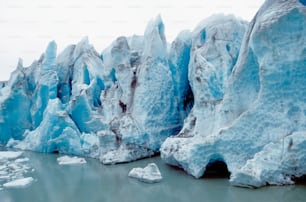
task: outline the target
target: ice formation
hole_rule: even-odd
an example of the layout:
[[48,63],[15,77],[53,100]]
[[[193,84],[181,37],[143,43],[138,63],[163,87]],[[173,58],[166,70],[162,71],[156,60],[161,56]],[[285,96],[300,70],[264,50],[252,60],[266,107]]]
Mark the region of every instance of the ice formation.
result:
[[[242,186],[256,187],[268,184],[289,184],[306,174],[303,152],[306,124],[306,106],[305,101],[306,67],[306,13],[305,0],[267,0],[250,23],[248,23],[233,16],[215,15],[203,21],[192,31],[182,31],[170,45],[165,41],[165,28],[160,16],[149,22],[143,36],[119,37],[99,54],[88,41],[86,37],[77,44],[68,46],[62,53],[57,54],[57,46],[54,41],[50,42],[44,54],[29,67],[23,67],[21,59],[8,81],[0,83],[0,145],[27,150],[42,152],[52,152],[97,158],[105,164],[131,161],[153,155],[160,151],[165,162],[181,167],[190,174],[198,178],[204,174],[207,166],[220,161],[224,162],[231,173],[231,184]],[[293,161],[297,162],[293,169]]]
[[[197,103],[199,97],[207,95],[214,97],[208,93],[201,93],[197,96],[197,91],[193,91],[195,95],[195,106],[191,112],[201,109],[200,113],[195,115],[191,113],[185,123],[183,130],[176,136],[167,139],[161,147],[161,156],[167,163],[179,166],[195,177],[201,177],[205,171],[207,165],[217,161],[225,162],[231,174],[231,183],[235,185],[253,187],[257,187],[269,184],[291,184],[295,179],[305,175],[305,155],[302,148],[306,137],[305,89],[306,81],[305,77],[306,73],[306,54],[305,50],[306,44],[306,6],[295,0],[281,1],[268,0],[260,9],[250,24],[243,40],[238,59],[230,76],[228,77],[226,91],[223,97],[217,102],[204,102],[205,109],[200,108]],[[211,63],[211,74],[217,74],[215,64]],[[212,87],[223,86],[222,82],[218,81]],[[193,65],[191,60],[189,70],[195,68],[197,64]],[[207,43],[207,49],[217,47]],[[191,85],[197,79],[190,78]],[[204,90],[209,91],[209,85]],[[207,117],[207,111],[212,113]],[[221,32],[228,33],[228,29]]]
[[141,168],[134,168],[129,172],[128,176],[134,178],[138,179],[140,181],[148,183],[156,183],[161,181],[162,180],[162,176],[157,165],[155,163],[151,163],[146,166],[147,167]]

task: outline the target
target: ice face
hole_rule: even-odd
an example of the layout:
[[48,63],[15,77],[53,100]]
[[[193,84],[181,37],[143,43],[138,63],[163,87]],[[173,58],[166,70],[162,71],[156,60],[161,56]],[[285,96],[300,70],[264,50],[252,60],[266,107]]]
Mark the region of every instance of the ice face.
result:
[[31,109],[31,102],[29,99],[29,95],[28,93],[31,87],[26,81],[27,79],[27,73],[22,67],[18,66],[18,67],[11,75],[10,79],[5,87],[1,89],[1,95],[0,100],[1,104],[0,133],[0,143],[4,144],[12,137],[15,139],[22,139],[22,135],[26,129],[31,128],[32,123],[31,118],[31,114],[29,110],[24,109]]
[[219,117],[218,109],[228,87],[228,80],[232,73],[232,70],[237,61],[242,39],[246,29],[247,23],[232,16],[214,15],[200,23],[193,32],[191,57],[189,65],[189,70],[188,74],[190,83],[194,96],[194,107],[189,115],[190,123],[186,124],[187,128],[180,133],[185,136],[191,136],[198,134],[203,136],[208,135],[214,132],[214,130],[219,128]]
[[[202,176],[208,163],[214,161],[224,161],[232,174],[232,183],[241,186],[262,186],[268,184],[289,184],[292,178],[301,176],[304,171],[299,170],[301,165],[297,165],[298,169],[294,171],[288,167],[287,162],[290,158],[299,159],[304,163],[303,156],[281,148],[288,146],[288,142],[292,142],[291,148],[299,147],[305,136],[305,93],[305,52],[306,42],[304,37],[306,28],[306,12],[305,7],[297,1],[266,1],[250,24],[242,43],[241,51],[236,64],[228,80],[226,91],[220,104],[216,118],[211,122],[211,116],[203,120],[199,119],[197,115],[189,116],[180,136],[173,138],[168,138],[162,146],[161,151],[162,158],[168,163],[182,167],[189,173],[197,177]],[[205,95],[212,100],[221,94],[217,94],[201,93],[199,97],[195,94],[195,107],[198,100],[205,100]],[[200,131],[196,128],[197,125],[208,125]],[[283,160],[273,167],[273,163],[283,156]],[[206,72],[205,77],[213,73]],[[205,117],[208,113],[200,113]],[[209,91],[209,86],[203,89]],[[211,109],[207,103],[205,107]],[[189,138],[181,138],[184,137],[193,136]],[[282,156],[279,151],[283,152]]]
[[106,117],[110,122],[110,130],[117,140],[118,148],[108,152],[100,158],[102,162],[107,163],[126,161],[151,155],[158,151],[162,142],[169,136],[177,133],[181,128],[183,121],[187,114],[188,108],[190,101],[186,99],[191,94],[187,78],[191,37],[188,32],[180,34],[175,41],[168,57],[167,48],[164,32],[164,26],[160,17],[158,17],[149,23],[143,37],[135,36],[130,38],[120,37],[108,48],[103,53],[103,59],[108,65],[107,70],[112,66],[115,73],[116,83],[110,88],[104,91],[101,96],[102,103],[106,106],[103,110]]
[[49,101],[48,105],[44,113],[43,120],[39,126],[35,130],[29,131],[27,130],[24,135],[26,138],[15,146],[17,148],[36,151],[41,152],[53,152],[68,153],[78,155],[83,155],[81,144],[80,133],[76,126],[67,113],[58,99],[54,99]]
[[305,6],[306,6],[306,1],[304,0],[299,0],[299,2]]
[[[183,167],[189,173],[197,177],[203,175],[206,165],[212,160],[222,160],[223,157],[217,153],[205,158],[201,158],[212,153],[208,151],[214,151],[217,146],[209,144],[216,139],[212,136],[213,132],[219,129],[220,119],[220,115],[219,110],[225,93],[227,89],[228,80],[232,73],[232,70],[237,60],[242,39],[246,29],[247,23],[232,16],[217,15],[207,19],[199,24],[192,34],[192,48],[189,66],[189,79],[194,96],[194,105],[184,124],[183,128],[175,138],[168,138],[161,148],[161,156],[167,163]],[[202,147],[203,142],[207,142],[207,148]]]
[[192,42],[192,38],[190,30],[186,30],[179,33],[179,34],[171,45],[169,53],[169,59],[168,61],[174,84],[174,94],[175,100],[173,101],[178,103],[179,110],[181,114],[178,115],[178,121],[183,122],[183,121],[190,111],[193,105],[194,100],[188,78],[188,67],[190,59],[190,55]]
[[166,137],[177,133],[181,128],[184,120],[192,105],[192,96],[187,76],[191,43],[191,34],[187,31],[181,33],[174,42],[169,53],[167,51],[167,46],[162,19],[159,16],[148,24],[144,36],[119,37],[99,55],[85,37],[78,44],[69,46],[61,53],[57,54],[57,46],[54,41],[50,42],[41,58],[25,69],[20,61],[16,70],[9,81],[2,85],[0,101],[1,105],[0,139],[2,144],[12,147],[43,152],[57,152],[98,158],[104,163],[112,163],[130,161],[152,155],[159,151],[160,146]]
[[[219,161],[224,161],[232,174],[231,183],[241,186],[261,186],[267,184],[286,184],[306,173],[300,168],[305,161],[300,153],[304,140],[303,132],[306,126],[305,84],[306,11],[305,0],[267,0],[249,24],[233,16],[215,15],[203,21],[192,32],[183,30],[169,46],[165,37],[165,27],[160,16],[150,21],[143,36],[119,37],[99,55],[85,36],[78,44],[68,46],[63,52],[58,54],[56,42],[51,41],[42,56],[29,67],[23,67],[21,59],[18,64],[9,81],[0,83],[0,145],[43,152],[57,152],[98,158],[105,164],[130,161],[152,155],[160,151],[162,157],[167,163],[181,167],[194,176],[201,178],[208,164]],[[290,171],[285,161],[271,167],[279,156],[278,151],[283,151],[283,156],[287,162],[292,157],[301,161],[297,166],[296,172]],[[291,144],[292,151],[281,149],[282,142]],[[267,152],[269,157],[268,162],[264,157]]]
[[249,187],[255,187],[255,188],[267,185],[281,185],[294,184],[294,181],[306,174],[305,163],[306,163],[305,150],[306,139],[305,130],[300,132],[296,132],[288,136],[284,137],[276,142],[272,142],[266,145],[260,152],[256,153],[254,157],[248,160],[244,166],[232,175],[231,180],[231,184],[238,186]]
[[144,39],[144,51],[142,57],[142,63],[139,67],[136,77],[134,93],[134,97],[132,109],[132,115],[137,123],[141,126],[141,133],[148,137],[147,143],[149,148],[155,151],[159,149],[160,145],[167,136],[174,134],[179,130],[181,126],[179,120],[177,120],[178,114],[176,107],[178,102],[175,102],[174,89],[174,83],[172,79],[172,74],[168,62],[167,53],[166,55],[167,48],[164,33],[164,26],[159,16],[155,21],[150,22],[145,32]]

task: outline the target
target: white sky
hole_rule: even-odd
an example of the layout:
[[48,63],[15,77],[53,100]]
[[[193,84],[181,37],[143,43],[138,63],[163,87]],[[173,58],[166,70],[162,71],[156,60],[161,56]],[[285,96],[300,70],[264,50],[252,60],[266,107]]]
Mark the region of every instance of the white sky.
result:
[[184,29],[188,29],[192,30],[198,23],[207,17],[215,13],[234,14],[246,20],[250,21],[265,0],[0,0],[0,80],[7,80],[11,72],[15,69],[19,57],[23,59],[25,67],[29,65],[43,53],[49,41],[56,40],[58,47],[58,53],[64,49],[67,45],[77,43],[83,36],[88,36],[90,41],[99,53],[110,44],[113,40],[119,36],[129,36],[133,34],[143,34],[148,21],[160,13],[164,22],[167,40],[171,42],[180,31]]

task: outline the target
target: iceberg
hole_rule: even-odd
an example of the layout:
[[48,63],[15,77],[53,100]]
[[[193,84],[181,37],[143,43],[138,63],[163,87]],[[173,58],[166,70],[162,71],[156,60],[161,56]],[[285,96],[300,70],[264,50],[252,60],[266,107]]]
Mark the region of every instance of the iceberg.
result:
[[[167,163],[181,167],[197,179],[203,175],[208,164],[220,161],[224,162],[231,173],[231,184],[250,187],[258,187],[271,184],[291,184],[300,177],[306,174],[304,170],[305,164],[302,146],[305,139],[305,81],[305,53],[306,41],[304,36],[306,32],[306,7],[299,1],[294,0],[286,1],[276,0],[278,1],[267,0],[249,25],[245,34],[237,61],[228,79],[223,98],[219,87],[210,92],[220,92],[215,94],[201,93],[198,97],[195,91],[195,106],[191,111],[196,111],[198,107],[197,101],[207,94],[212,98],[221,97],[219,107],[213,108],[209,102],[205,103],[205,108],[200,113],[201,120],[198,115],[188,116],[182,131],[176,136],[168,138],[161,147],[161,156]],[[223,84],[216,82],[215,88]],[[203,89],[207,91],[211,89],[209,86]],[[207,111],[214,111],[207,116]],[[194,82],[191,77],[190,84]]]
[[155,163],[151,163],[146,166],[147,167],[141,168],[134,168],[129,172],[128,176],[134,178],[138,179],[140,181],[148,183],[156,183],[161,181],[162,180],[162,176],[159,170],[159,169]]

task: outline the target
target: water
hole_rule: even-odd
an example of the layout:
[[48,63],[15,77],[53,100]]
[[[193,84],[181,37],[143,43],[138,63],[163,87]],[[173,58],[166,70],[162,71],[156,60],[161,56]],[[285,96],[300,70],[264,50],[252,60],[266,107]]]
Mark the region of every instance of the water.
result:
[[[97,160],[91,159],[87,159],[87,164],[79,165],[58,165],[56,160],[59,155],[53,154],[40,154],[27,152],[23,155],[30,159],[30,164],[35,170],[33,173],[27,174],[37,179],[32,185],[23,189],[5,189],[0,192],[0,202],[7,202],[84,202],[148,202],[152,201],[156,202],[187,202],[191,201],[214,202],[256,202],[260,201],[265,202],[306,202],[306,186],[301,185],[295,186],[273,187],[267,187],[254,190],[234,187],[230,186],[227,179],[201,179],[197,180],[182,171],[166,165],[157,157],[141,160],[133,163],[107,166],[100,164]],[[127,176],[128,172],[134,167],[143,167],[151,162],[155,162],[159,167],[163,176],[163,181],[156,184],[146,184],[138,181]]]

